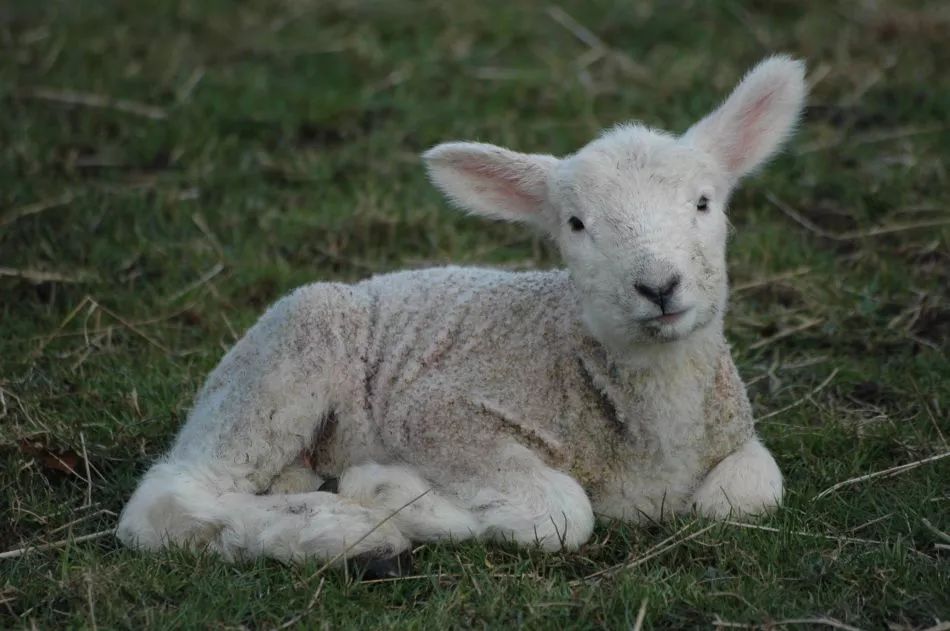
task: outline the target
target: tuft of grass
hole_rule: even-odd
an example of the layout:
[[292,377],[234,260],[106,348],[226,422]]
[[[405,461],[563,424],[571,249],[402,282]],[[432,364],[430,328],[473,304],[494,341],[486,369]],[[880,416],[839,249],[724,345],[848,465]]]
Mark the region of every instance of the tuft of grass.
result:
[[[276,627],[289,622],[300,628],[633,627],[643,606],[642,628],[756,627],[925,628],[950,618],[950,567],[944,534],[950,531],[950,459],[933,459],[950,450],[950,221],[947,171],[950,152],[950,15],[944,3],[569,1],[550,6],[531,2],[303,2],[162,0],[146,3],[12,2],[0,9],[0,457],[0,552],[55,542],[58,546],[0,560],[0,627]],[[814,91],[799,137],[790,150],[733,197],[730,263],[735,286],[727,329],[768,442],[787,477],[787,505],[757,525],[683,521],[646,527],[606,523],[578,553],[552,554],[474,543],[420,548],[413,577],[363,584],[314,563],[289,568],[270,561],[227,566],[212,556],[175,551],[146,557],[123,549],[111,538],[79,539],[110,528],[143,469],[168,445],[204,375],[269,303],[296,286],[317,279],[352,280],[386,270],[452,262],[532,267],[558,264],[548,245],[515,227],[485,224],[450,212],[426,182],[416,155],[433,143],[454,138],[482,139],[529,151],[570,152],[608,125],[633,118],[679,131],[715,105],[745,69],[766,54],[780,50],[807,59]],[[819,493],[843,481],[920,460],[920,466],[856,481],[818,498]]]

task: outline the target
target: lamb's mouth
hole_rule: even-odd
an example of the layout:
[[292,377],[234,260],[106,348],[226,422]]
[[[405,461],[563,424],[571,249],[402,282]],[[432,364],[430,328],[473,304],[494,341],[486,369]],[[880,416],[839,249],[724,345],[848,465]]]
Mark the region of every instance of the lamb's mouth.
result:
[[684,315],[691,310],[687,308],[676,311],[660,314],[662,315],[646,318],[641,320],[642,323],[650,325],[662,326],[670,326],[674,325],[681,320]]

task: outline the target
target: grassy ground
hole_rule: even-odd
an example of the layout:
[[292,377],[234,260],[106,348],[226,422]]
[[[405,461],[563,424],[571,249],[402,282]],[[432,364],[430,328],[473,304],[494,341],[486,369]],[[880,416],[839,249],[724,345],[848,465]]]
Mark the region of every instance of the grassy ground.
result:
[[[819,626],[841,621],[858,628],[922,629],[950,617],[950,566],[944,533],[950,531],[950,458],[844,486],[821,498],[815,496],[840,481],[950,452],[950,221],[947,173],[950,154],[950,14],[943,3],[825,2],[504,2],[271,1],[35,2],[11,0],[0,12],[0,550],[67,540],[69,545],[0,560],[0,627],[274,627],[285,623],[332,627],[631,627],[645,602],[644,628],[710,627],[718,620],[744,625]],[[772,50],[807,58],[814,92],[801,135],[788,152],[735,196],[730,264],[735,285],[728,330],[768,442],[787,475],[787,506],[756,529],[689,521],[645,528],[607,525],[578,553],[551,555],[496,546],[425,547],[416,553],[416,577],[392,583],[358,583],[319,566],[225,565],[211,557],[180,552],[146,557],[121,549],[112,538],[73,539],[110,528],[138,476],[174,435],[203,376],[267,304],[294,286],[316,279],[353,279],[395,268],[454,262],[527,267],[557,265],[553,251],[519,229],[469,220],[449,211],[424,179],[417,156],[426,147],[445,139],[480,139],[528,150],[569,153],[605,126],[634,117],[679,131],[718,102],[746,68]],[[583,577],[629,560],[636,564],[596,580]]]

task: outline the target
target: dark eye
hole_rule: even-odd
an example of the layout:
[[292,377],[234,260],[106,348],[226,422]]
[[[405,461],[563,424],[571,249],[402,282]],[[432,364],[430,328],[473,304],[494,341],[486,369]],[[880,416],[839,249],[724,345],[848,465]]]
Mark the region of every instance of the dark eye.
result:
[[709,201],[707,197],[704,195],[699,198],[697,205],[697,210],[704,212],[708,210],[708,205]]
[[577,232],[583,230],[585,226],[581,220],[575,216],[571,216],[568,221],[572,231]]

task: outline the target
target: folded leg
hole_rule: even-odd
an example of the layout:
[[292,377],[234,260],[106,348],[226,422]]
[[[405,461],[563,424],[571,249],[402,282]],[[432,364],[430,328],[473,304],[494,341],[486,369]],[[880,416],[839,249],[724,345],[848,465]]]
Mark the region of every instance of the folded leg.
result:
[[772,455],[757,438],[753,438],[720,462],[706,477],[693,497],[693,504],[701,514],[716,518],[768,512],[780,505],[783,493],[783,482],[781,473]]

